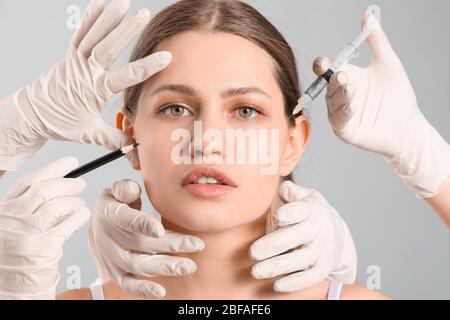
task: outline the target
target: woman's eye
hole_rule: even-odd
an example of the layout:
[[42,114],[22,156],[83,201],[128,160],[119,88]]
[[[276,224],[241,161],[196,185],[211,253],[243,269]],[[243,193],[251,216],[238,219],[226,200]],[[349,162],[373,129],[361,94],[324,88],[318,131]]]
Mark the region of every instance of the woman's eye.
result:
[[256,108],[248,106],[247,106],[236,109],[236,111],[235,111],[237,116],[242,118],[245,119],[252,119],[257,117],[262,114]]
[[166,116],[174,118],[178,118],[190,116],[191,114],[189,110],[185,107],[181,105],[171,105],[167,106],[160,111],[161,112]]

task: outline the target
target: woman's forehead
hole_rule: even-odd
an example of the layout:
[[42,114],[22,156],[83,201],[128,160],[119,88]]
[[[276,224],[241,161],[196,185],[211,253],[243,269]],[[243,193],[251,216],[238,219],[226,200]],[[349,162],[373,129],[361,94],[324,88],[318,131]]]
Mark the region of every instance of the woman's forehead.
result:
[[158,46],[156,51],[168,51],[172,53],[173,59],[169,67],[154,77],[149,85],[155,87],[165,83],[188,83],[195,87],[203,87],[206,83],[210,87],[215,87],[219,90],[231,87],[259,87],[266,91],[280,91],[275,74],[275,62],[267,52],[254,43],[242,37],[226,33],[217,33],[213,34],[201,31],[197,32],[191,31],[182,33],[164,41]]

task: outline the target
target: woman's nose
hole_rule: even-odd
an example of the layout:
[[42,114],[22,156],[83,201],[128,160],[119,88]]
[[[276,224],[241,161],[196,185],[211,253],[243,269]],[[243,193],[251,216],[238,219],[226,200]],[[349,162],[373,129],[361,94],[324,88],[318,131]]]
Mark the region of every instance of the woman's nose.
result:
[[193,134],[190,147],[192,157],[198,161],[204,161],[201,163],[214,164],[224,163],[225,159],[226,135],[227,129],[225,121],[221,116],[210,114],[195,120]]
[[224,163],[224,155],[223,151],[221,147],[217,141],[204,141],[200,144],[196,144],[194,140],[191,144],[191,153],[194,160],[194,164],[219,164]]

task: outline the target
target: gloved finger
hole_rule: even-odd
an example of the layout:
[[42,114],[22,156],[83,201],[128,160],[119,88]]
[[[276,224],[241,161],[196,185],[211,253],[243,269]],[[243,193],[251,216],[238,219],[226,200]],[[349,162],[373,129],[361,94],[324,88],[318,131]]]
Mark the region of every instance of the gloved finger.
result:
[[313,64],[313,72],[318,76],[320,76],[324,74],[331,66],[331,61],[326,57],[318,57],[320,58],[316,58]]
[[297,185],[291,181],[286,181],[284,182],[283,182],[279,189],[279,194],[282,200],[287,203],[299,201],[309,196],[311,192],[311,190],[307,188]]
[[[114,183],[111,188],[111,192],[114,198],[119,202],[130,205],[140,199],[141,195],[141,188],[138,183],[134,181],[129,179],[124,180],[120,181]],[[133,207],[137,210],[140,210],[140,208]]]
[[121,130],[117,129],[105,122],[103,122],[100,126],[95,129],[96,131],[92,142],[97,145],[102,146],[108,149],[113,150],[117,150],[123,147],[131,145],[134,143],[131,137]]
[[105,205],[103,209],[105,217],[107,218],[112,225],[124,231],[139,235],[158,238],[164,236],[165,230],[161,222],[151,216],[151,215],[129,207],[128,205],[117,201],[111,193],[111,189],[106,189],[102,195],[102,200]]
[[337,88],[336,91],[332,97],[327,97],[328,104],[328,110],[329,114],[334,115],[338,110],[349,107],[352,101],[355,94],[355,90],[354,85],[350,84],[345,84]]
[[48,181],[47,181],[32,185],[27,192],[17,199],[17,202],[23,202],[22,208],[24,209],[23,214],[30,214],[35,212],[39,207],[45,203],[57,198],[71,196],[78,196],[86,189],[86,181],[80,178],[74,179],[68,179],[60,178]]
[[69,216],[63,221],[54,228],[48,231],[53,234],[61,237],[63,241],[67,241],[79,230],[86,224],[89,219],[90,215],[90,209],[86,207],[79,211]]
[[310,196],[300,201],[288,203],[280,207],[277,211],[274,216],[274,221],[278,227],[284,227],[295,224],[300,223],[308,219],[310,216],[314,214],[317,209],[317,202],[313,200]]
[[118,93],[128,88],[136,85],[147,80],[159,72],[165,69],[169,65],[172,60],[172,56],[170,52],[159,52],[133,62],[129,63],[106,74],[105,84],[106,88],[113,94]]
[[252,244],[249,251],[250,257],[254,260],[260,261],[283,253],[296,248],[302,245],[306,245],[313,241],[318,232],[316,224],[310,218],[307,223],[305,222],[279,229],[264,236],[263,238],[259,239]]
[[161,238],[147,238],[141,239],[134,244],[136,246],[132,249],[142,252],[151,253],[192,253],[201,251],[205,248],[205,244],[200,238],[193,236],[182,234],[168,230]]
[[103,12],[105,8],[104,0],[92,0],[87,7],[84,12],[83,16],[79,25],[77,29],[72,38],[72,43],[76,49],[78,48],[81,42],[86,35],[93,26],[99,17]]
[[311,269],[312,270],[307,270],[295,273],[277,280],[274,284],[274,290],[277,292],[293,292],[302,290],[313,286],[317,284],[326,279],[326,276],[322,275],[319,271]]
[[362,27],[366,26],[375,30],[367,39],[368,46],[372,56],[375,63],[379,62],[383,62],[385,60],[389,61],[393,58],[397,59],[397,56],[392,48],[391,44],[381,26],[374,15],[369,13],[365,13],[362,17]]
[[326,98],[328,99],[332,99],[339,89],[340,88],[346,85],[349,81],[349,77],[347,73],[343,71],[338,71],[340,72],[335,73],[331,78],[328,86]]
[[109,34],[111,33],[114,28],[120,24],[129,8],[130,4],[130,0],[113,0],[110,5],[106,8],[86,35],[81,42],[79,46],[79,51],[87,58],[91,56],[92,51],[97,44],[102,40]]
[[85,207],[85,202],[83,199],[75,197],[60,197],[45,203],[35,211],[34,217],[36,222],[36,226],[40,231],[44,233],[53,228],[61,221],[65,219],[68,216],[81,210]]
[[129,275],[124,275],[121,280],[120,287],[128,293],[135,296],[146,299],[159,299],[163,298],[166,294],[165,288],[158,284],[154,282],[146,280],[141,280],[136,278]]
[[16,185],[11,188],[9,192],[2,197],[2,200],[7,201],[20,197],[22,195],[34,184],[62,177],[78,167],[79,163],[78,159],[71,157],[65,157],[50,163],[45,166],[26,175],[21,179],[19,181]]
[[[343,87],[348,84],[349,78],[348,71],[352,71],[352,66],[348,65],[343,67],[342,70],[333,74],[330,80],[327,90],[327,99],[332,100],[336,94]],[[318,75],[324,74],[330,67],[330,60],[327,58],[317,58],[314,63],[313,68],[314,72]],[[335,109],[328,106],[329,112],[334,114]]]
[[121,55],[125,49],[144,29],[150,20],[151,16],[149,9],[142,9],[135,15],[126,20],[113,31],[93,49],[92,56],[103,69],[108,69],[117,59]]
[[305,247],[286,254],[274,257],[254,265],[252,269],[252,274],[255,279],[267,279],[307,269],[308,269],[316,264],[318,258],[317,253],[309,246],[305,246]]
[[134,209],[125,204],[116,201],[111,194],[106,192],[104,196],[107,200],[107,204],[105,207],[105,217],[116,227],[122,230],[140,235],[159,238],[165,234],[165,230],[160,221],[148,214]]
[[[354,93],[347,92],[343,95],[347,98],[341,98],[343,99],[339,102],[343,102],[339,108],[332,114],[328,112],[328,119],[332,126],[335,133],[343,139],[343,132],[352,118],[353,118],[356,113],[355,109],[351,107],[351,101],[352,103]],[[352,98],[348,97],[349,94],[352,94]],[[344,102],[350,100],[350,103],[346,103]],[[348,92],[355,89],[349,89]]]
[[184,276],[196,272],[197,266],[195,262],[190,259],[178,257],[174,257],[165,255],[152,255],[131,253],[125,250],[123,260],[118,263],[118,267],[127,272],[136,276],[145,277],[162,276],[171,277]]

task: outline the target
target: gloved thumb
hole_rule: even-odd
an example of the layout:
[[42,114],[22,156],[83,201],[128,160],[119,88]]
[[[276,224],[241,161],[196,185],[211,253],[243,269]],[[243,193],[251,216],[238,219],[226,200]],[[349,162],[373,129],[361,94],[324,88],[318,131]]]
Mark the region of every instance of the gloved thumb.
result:
[[124,132],[116,128],[105,122],[102,122],[100,126],[94,130],[96,130],[93,138],[93,142],[98,145],[106,148],[112,150],[117,150],[123,147],[128,146],[133,144],[134,142],[131,137]]
[[[126,179],[118,182],[116,182],[112,185],[111,190],[113,196],[118,202],[130,205],[139,201],[141,196],[141,189],[140,185],[136,182],[130,179]],[[133,208],[139,210],[142,208]]]
[[294,183],[290,181],[286,181],[281,184],[281,185],[279,189],[279,194],[282,200],[287,203],[296,202],[303,200],[311,194],[311,190],[297,185]]
[[374,62],[380,62],[389,61],[388,59],[396,56],[388,39],[380,24],[375,15],[367,11],[362,17],[362,28],[368,28],[373,31],[371,35],[367,39],[368,46],[372,55]]

